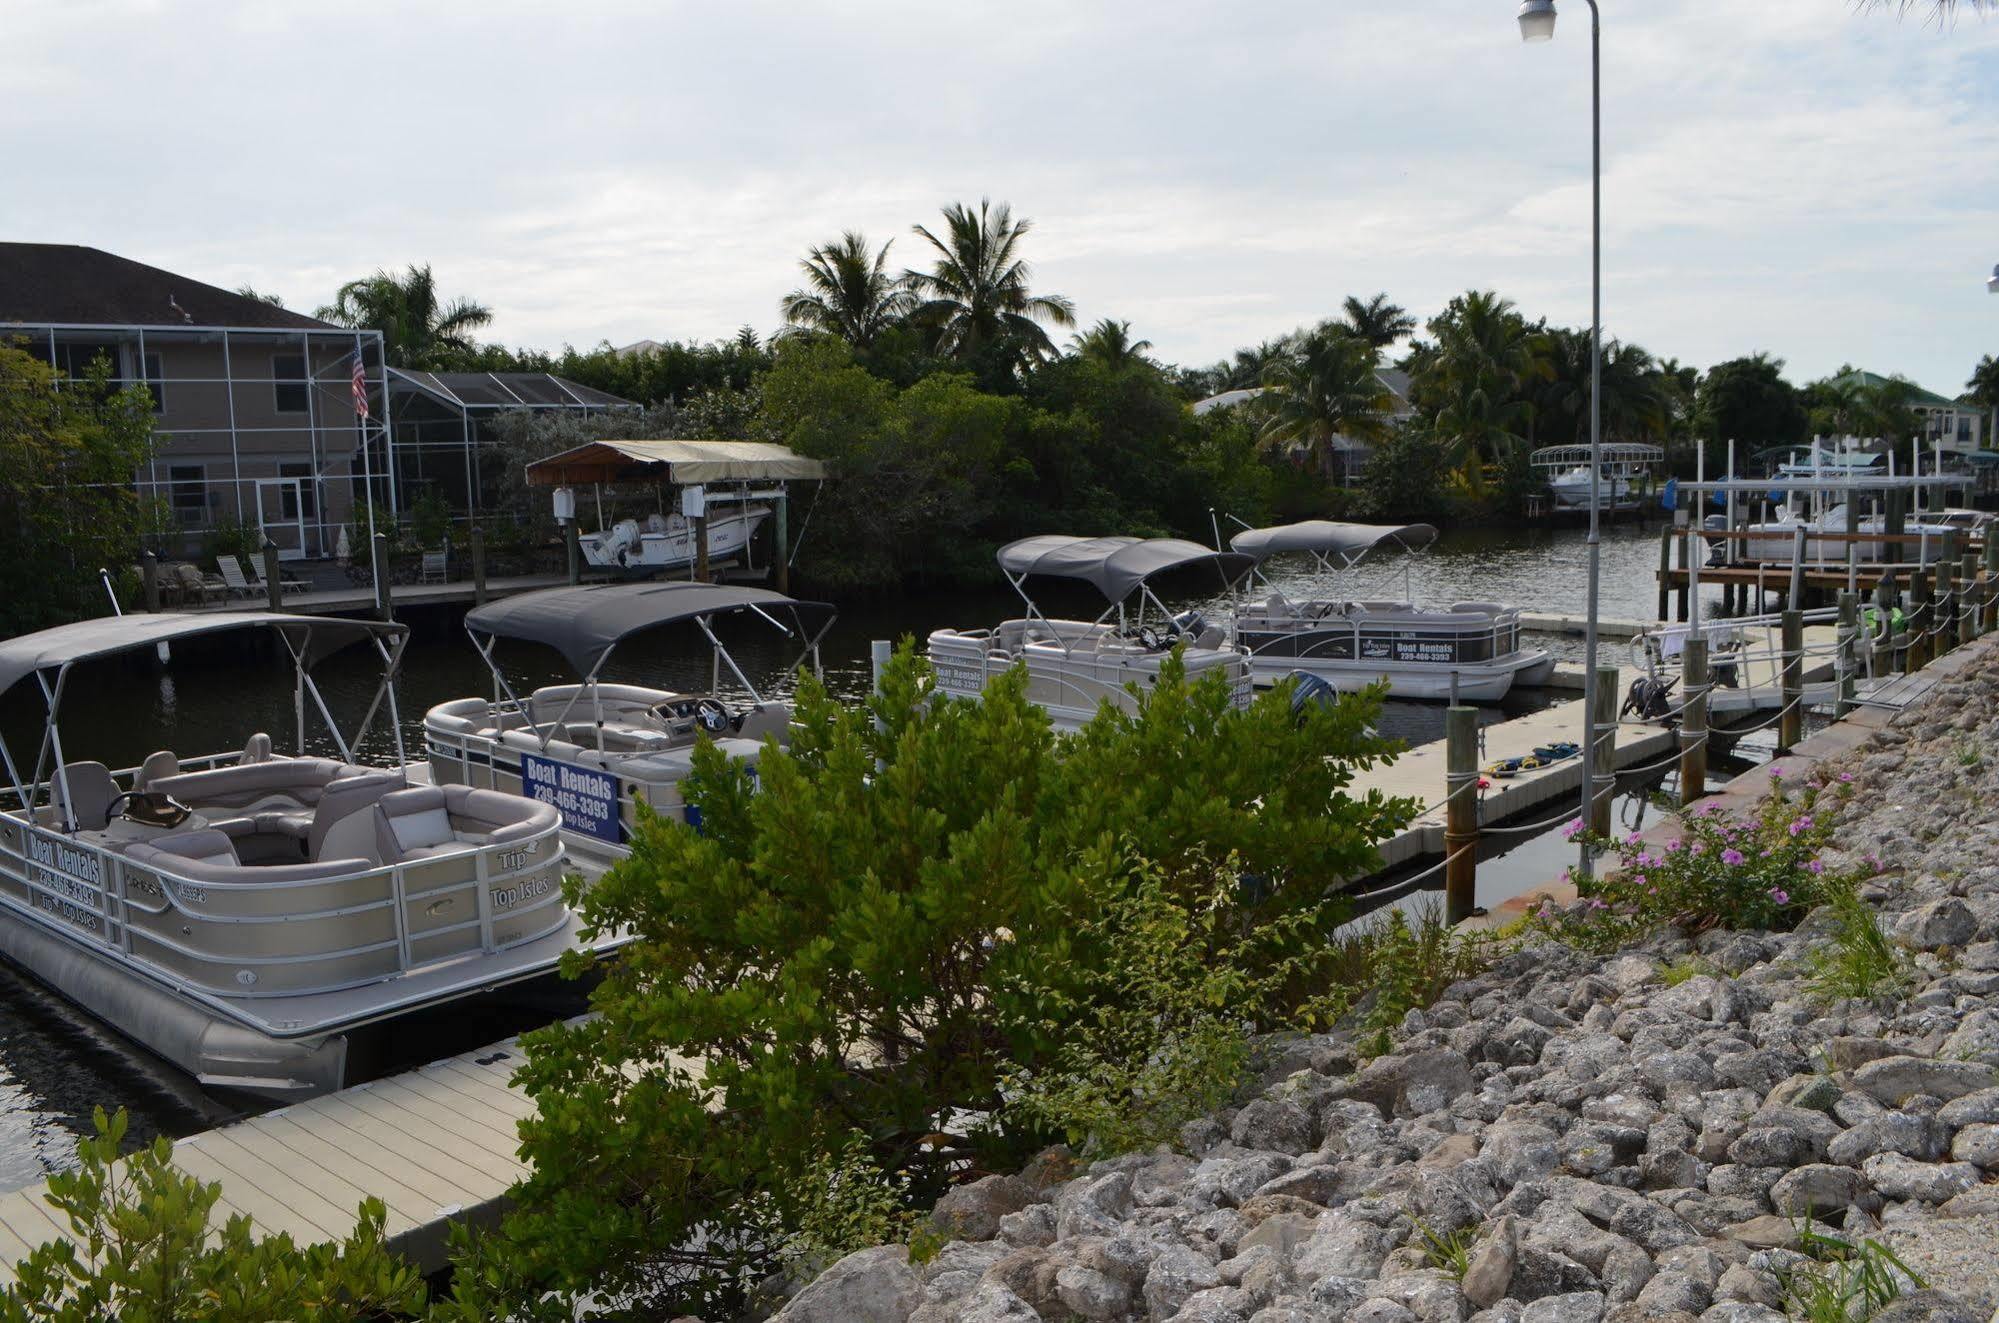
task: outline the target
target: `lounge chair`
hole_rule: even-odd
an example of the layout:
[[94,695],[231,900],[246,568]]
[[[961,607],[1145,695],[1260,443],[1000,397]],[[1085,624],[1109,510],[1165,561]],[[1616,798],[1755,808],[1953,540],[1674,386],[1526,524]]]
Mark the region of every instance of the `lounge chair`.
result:
[[[281,594],[287,595],[306,592],[309,586],[305,581],[286,575],[280,567],[278,577]],[[254,579],[256,591],[261,594],[268,594],[268,581],[265,576],[263,564],[260,558],[252,557],[250,561],[250,568]]]
[[256,596],[259,590],[250,583],[236,557],[232,555],[218,555],[216,561],[228,595],[247,597]]
[[184,601],[206,603],[211,593],[226,594],[227,588],[223,578],[203,574],[195,565],[185,562],[177,562],[170,568]]
[[435,552],[425,552],[422,556],[419,583],[445,583],[448,579],[449,553],[448,549]]

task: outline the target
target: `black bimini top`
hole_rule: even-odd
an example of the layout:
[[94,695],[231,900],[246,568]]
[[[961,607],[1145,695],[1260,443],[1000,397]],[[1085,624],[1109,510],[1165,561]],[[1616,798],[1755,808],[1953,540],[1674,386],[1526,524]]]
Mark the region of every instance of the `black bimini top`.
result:
[[308,669],[329,654],[370,637],[399,637],[407,632],[407,626],[386,622],[277,613],[240,611],[207,613],[141,614],[106,617],[72,623],[0,641],[0,694],[35,672],[200,635],[252,628],[270,628],[279,632]]
[[1205,562],[1214,564],[1225,585],[1241,577],[1255,564],[1252,557],[1234,552],[1219,551],[1188,540],[1166,538],[1144,539],[1129,536],[1081,537],[1064,535],[1037,535],[1002,546],[996,556],[1002,569],[1015,576],[1037,575],[1081,580],[1092,584],[1111,602],[1120,602],[1151,578],[1183,566]]
[[593,674],[609,649],[630,636],[683,621],[748,611],[760,611],[784,628],[782,617],[790,616],[810,646],[837,614],[831,604],[799,601],[774,591],[738,585],[674,581],[611,584],[545,589],[491,602],[468,613],[464,625],[473,634],[539,643],[558,650],[581,677]]
[[1420,550],[1436,540],[1439,531],[1429,524],[1378,525],[1322,520],[1311,520],[1285,525],[1247,530],[1232,537],[1230,546],[1260,562],[1273,555],[1289,552],[1305,552],[1334,556],[1348,561],[1389,541],[1409,551]]

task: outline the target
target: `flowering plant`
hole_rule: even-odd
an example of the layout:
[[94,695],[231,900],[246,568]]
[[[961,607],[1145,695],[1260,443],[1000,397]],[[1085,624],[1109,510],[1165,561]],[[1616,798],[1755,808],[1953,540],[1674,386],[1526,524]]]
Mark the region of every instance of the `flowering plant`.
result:
[[[1575,879],[1582,902],[1563,914],[1563,938],[1611,948],[1664,923],[1699,932],[1712,927],[1789,930],[1812,908],[1846,892],[1873,870],[1834,866],[1825,857],[1839,807],[1851,794],[1850,778],[1788,777],[1781,763],[1769,769],[1770,790],[1754,813],[1730,816],[1711,801],[1681,815],[1677,832],[1662,843],[1647,843],[1635,832],[1625,838],[1604,838],[1573,822],[1566,833],[1617,859],[1595,879]],[[1546,922],[1558,917],[1552,906],[1536,916]]]

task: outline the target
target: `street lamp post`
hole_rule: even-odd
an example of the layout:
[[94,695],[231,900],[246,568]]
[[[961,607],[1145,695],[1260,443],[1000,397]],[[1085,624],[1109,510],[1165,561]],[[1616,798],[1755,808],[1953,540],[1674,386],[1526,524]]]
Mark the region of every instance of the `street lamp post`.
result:
[[[1592,225],[1591,229],[1592,301],[1590,422],[1590,499],[1587,544],[1586,666],[1584,680],[1584,738],[1581,751],[1581,820],[1586,829],[1592,823],[1594,806],[1599,790],[1597,767],[1598,739],[1596,720],[1599,649],[1601,419],[1601,190],[1600,15],[1596,0],[1587,0],[1591,13]],[[1557,14],[1554,0],[1521,0],[1517,15],[1522,39],[1530,43],[1553,39]],[[1592,849],[1586,843],[1580,847],[1580,874],[1587,878],[1593,871]],[[1603,779],[1614,783],[1614,772]]]

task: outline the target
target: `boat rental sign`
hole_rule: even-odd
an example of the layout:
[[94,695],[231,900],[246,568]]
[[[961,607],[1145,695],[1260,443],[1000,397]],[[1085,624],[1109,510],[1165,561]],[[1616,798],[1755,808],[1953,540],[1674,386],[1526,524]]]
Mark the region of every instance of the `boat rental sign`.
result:
[[623,843],[621,809],[622,790],[620,779],[610,773],[536,755],[522,754],[522,780],[525,795],[558,809],[567,828],[613,845]]

